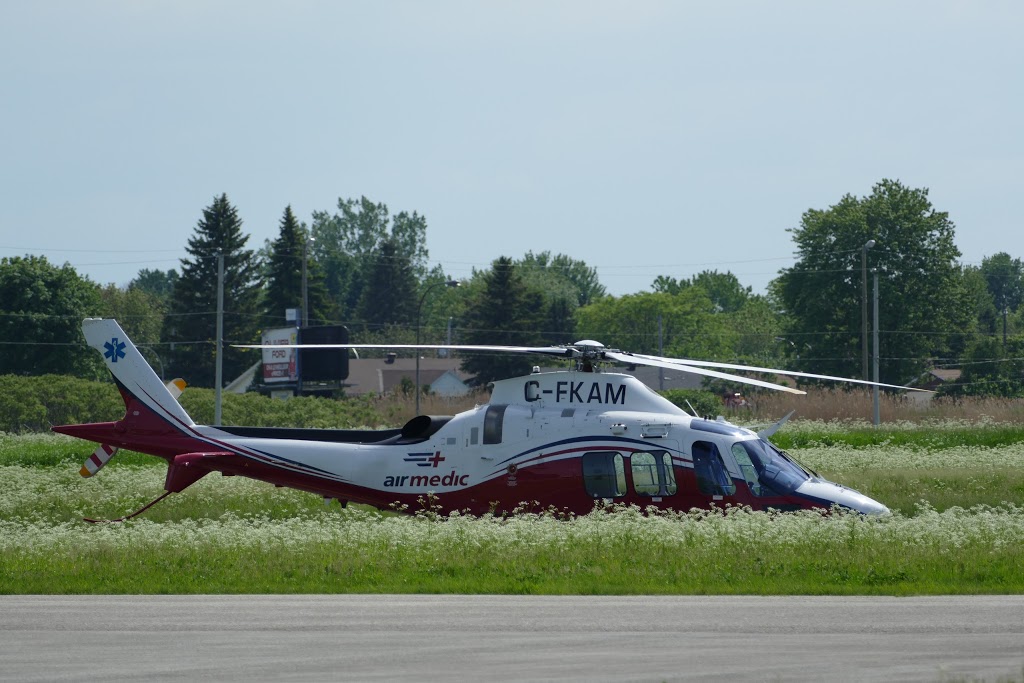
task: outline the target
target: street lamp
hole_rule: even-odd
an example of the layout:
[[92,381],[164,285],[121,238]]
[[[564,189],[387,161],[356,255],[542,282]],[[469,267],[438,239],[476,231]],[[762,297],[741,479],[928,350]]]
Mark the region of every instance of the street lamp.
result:
[[[416,318],[416,345],[419,346],[420,342],[420,322],[422,306],[428,293],[433,289],[442,285],[449,287],[456,287],[460,286],[460,282],[456,280],[448,280],[446,281],[437,281],[431,284],[426,287],[418,302]],[[416,356],[415,367],[415,410],[417,416],[420,412],[420,350],[418,347],[415,352]]]
[[867,308],[867,251],[876,245],[876,240],[870,239],[862,246],[862,360],[862,377],[866,382],[869,378],[868,373],[868,343],[867,320],[868,313]]

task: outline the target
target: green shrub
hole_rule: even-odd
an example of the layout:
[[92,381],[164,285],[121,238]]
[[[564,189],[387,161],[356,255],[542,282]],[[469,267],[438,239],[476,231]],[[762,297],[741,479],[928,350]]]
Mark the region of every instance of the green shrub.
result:
[[19,433],[46,431],[53,425],[116,420],[123,415],[125,407],[113,382],[100,382],[59,375],[28,376],[2,375],[0,379],[0,431]]
[[723,404],[719,396],[710,391],[693,389],[669,389],[659,393],[671,402],[691,415],[695,409],[699,416],[716,416],[723,412]]

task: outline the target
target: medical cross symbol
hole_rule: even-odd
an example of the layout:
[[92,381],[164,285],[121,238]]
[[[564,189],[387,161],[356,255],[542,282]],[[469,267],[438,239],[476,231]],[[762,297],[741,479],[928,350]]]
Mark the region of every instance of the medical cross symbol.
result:
[[427,462],[431,462],[434,468],[438,467],[440,462],[445,460],[438,450],[433,456],[427,459]]
[[114,337],[110,342],[104,342],[105,352],[104,357],[109,359],[115,364],[119,358],[125,358],[124,348],[127,346],[124,342],[119,342],[118,338]]

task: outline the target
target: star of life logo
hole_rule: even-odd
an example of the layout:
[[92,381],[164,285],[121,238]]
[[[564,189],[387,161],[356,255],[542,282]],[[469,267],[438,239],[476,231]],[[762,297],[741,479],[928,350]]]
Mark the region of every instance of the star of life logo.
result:
[[105,347],[104,358],[108,359],[113,363],[117,362],[119,358],[124,358],[125,354],[124,350],[127,345],[119,340],[116,336],[109,342],[104,342],[104,349]]

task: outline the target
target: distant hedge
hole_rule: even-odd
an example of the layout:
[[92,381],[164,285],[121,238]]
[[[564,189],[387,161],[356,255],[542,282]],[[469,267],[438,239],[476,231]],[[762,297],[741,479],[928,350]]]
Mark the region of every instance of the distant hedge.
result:
[[107,421],[120,418],[124,413],[124,404],[113,382],[89,381],[61,375],[26,376],[0,375],[0,431],[15,433],[46,431],[52,425]]
[[[119,420],[124,414],[124,404],[113,382],[93,381],[58,375],[28,376],[0,375],[0,432],[19,433],[48,431],[52,425]],[[258,426],[345,428],[389,426],[392,420],[373,397],[334,400],[308,397],[277,400],[254,393],[240,395],[224,393],[223,398],[223,424]],[[214,390],[189,387],[180,398],[181,405],[197,423],[211,424],[214,417]]]

